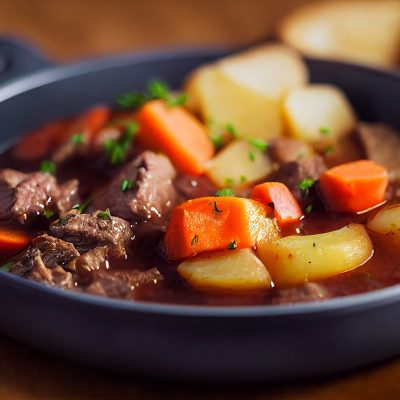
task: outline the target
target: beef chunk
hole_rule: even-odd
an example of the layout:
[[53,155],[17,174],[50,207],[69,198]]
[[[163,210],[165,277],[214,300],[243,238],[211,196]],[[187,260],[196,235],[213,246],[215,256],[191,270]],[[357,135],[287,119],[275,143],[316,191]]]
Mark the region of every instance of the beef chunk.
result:
[[[129,163],[95,200],[92,207],[98,209],[102,209],[109,208],[114,215],[136,223],[137,222],[151,221],[161,229],[166,225],[166,220],[170,212],[177,200],[177,194],[173,184],[176,173],[168,158],[149,151],[145,151],[137,158],[133,162]],[[124,191],[121,190],[121,185],[124,180],[128,181],[130,186]]]
[[71,273],[67,272],[64,268],[72,259],[78,257],[79,254],[72,244],[60,240],[46,234],[34,238],[32,244],[13,264],[10,271],[15,274],[33,280],[43,282],[50,285],[65,288],[72,288],[74,284],[73,278]]
[[400,159],[399,155],[400,143],[400,133],[389,127],[383,124],[371,124],[361,123],[357,129],[357,134],[365,152],[366,157],[386,167],[389,173],[389,179],[392,181],[400,181]]
[[217,189],[205,176],[195,177],[184,175],[179,175],[175,181],[174,180],[174,185],[177,191],[180,196],[182,201],[199,197],[213,196],[217,190]]
[[272,160],[281,165],[291,162],[293,162],[304,159],[312,155],[313,151],[312,147],[308,144],[301,140],[281,137],[273,139],[269,142],[269,146],[268,150]]
[[298,201],[304,206],[309,204],[314,200],[313,190],[304,190],[300,189],[299,185],[305,178],[309,178],[313,180],[318,180],[320,176],[326,169],[322,156],[315,155],[302,160],[288,163],[280,167],[276,173],[272,176],[270,180],[281,182],[285,184],[290,190]]
[[74,244],[77,249],[82,253],[101,245],[109,247],[110,255],[114,257],[126,257],[127,253],[127,249],[131,241],[132,235],[130,224],[126,221],[120,218],[112,216],[99,218],[100,211],[96,211],[91,214],[78,214],[68,213],[61,219],[50,226],[51,233],[56,237],[67,241]]
[[74,180],[69,181],[60,186],[52,175],[45,173],[37,172],[26,174],[10,169],[4,169],[0,171],[0,220],[15,220],[21,223],[29,221],[42,214],[46,207],[56,213],[62,214],[74,204],[79,201],[78,196],[78,181]]
[[134,290],[142,285],[155,284],[164,278],[156,268],[152,268],[146,271],[137,270],[116,272],[114,274],[106,273],[103,271],[97,271],[94,276],[92,284],[88,286],[86,290],[88,293],[119,298],[126,298],[132,296]]
[[332,297],[328,290],[321,285],[317,283],[307,282],[301,286],[293,288],[287,289],[282,289],[278,290],[271,300],[271,304],[290,304],[302,302],[306,302],[326,299]]

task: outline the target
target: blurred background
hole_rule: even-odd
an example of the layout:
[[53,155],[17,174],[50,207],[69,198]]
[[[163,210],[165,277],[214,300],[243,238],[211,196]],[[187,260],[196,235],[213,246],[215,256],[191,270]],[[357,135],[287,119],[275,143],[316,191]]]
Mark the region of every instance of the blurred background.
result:
[[376,65],[393,67],[398,64],[400,53],[400,0],[333,0],[329,1],[297,0],[94,0],[0,0],[0,35],[14,35],[34,43],[55,61],[64,62],[81,58],[154,47],[181,45],[233,44],[240,45],[258,43],[271,36],[275,36],[308,54],[319,56],[371,63]]

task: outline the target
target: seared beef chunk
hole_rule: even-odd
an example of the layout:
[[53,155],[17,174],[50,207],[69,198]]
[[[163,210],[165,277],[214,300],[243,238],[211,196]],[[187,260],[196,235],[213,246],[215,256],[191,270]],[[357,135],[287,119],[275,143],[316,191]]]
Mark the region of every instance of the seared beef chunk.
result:
[[144,271],[135,270],[127,272],[117,272],[113,274],[110,274],[103,271],[97,271],[95,274],[93,283],[87,287],[86,291],[89,293],[112,297],[124,298],[131,297],[135,289],[140,286],[150,284],[155,284],[164,278],[156,268],[151,268],[150,270]]
[[300,183],[305,179],[318,180],[320,176],[326,169],[322,156],[315,155],[302,160],[288,163],[280,167],[276,173],[269,179],[271,180],[281,182],[287,186],[301,205],[308,206],[313,200],[313,191],[308,189],[304,190],[300,189]]
[[307,143],[303,141],[295,139],[281,137],[273,139],[269,142],[269,146],[268,150],[272,160],[281,165],[286,164],[290,162],[298,161],[306,158],[312,155],[313,151],[311,146]]
[[389,127],[383,124],[367,124],[363,123],[358,126],[357,133],[365,152],[366,157],[386,167],[389,173],[389,177],[391,181],[400,181],[400,159],[399,155],[400,143],[400,133]]
[[198,197],[202,197],[213,196],[217,190],[217,189],[205,176],[195,177],[184,175],[179,175],[174,182],[175,187],[183,202],[189,199],[193,199]]
[[71,273],[67,272],[64,268],[71,260],[79,256],[78,252],[71,243],[68,243],[45,234],[33,239],[32,244],[13,264],[10,271],[15,274],[29,279],[46,283],[50,285],[65,288],[72,288],[74,284],[73,278]]
[[81,253],[100,245],[108,246],[110,255],[114,257],[126,257],[127,253],[127,249],[130,243],[132,237],[132,233],[130,225],[127,221],[117,217],[104,215],[101,211],[96,211],[91,214],[78,214],[68,213],[62,218],[50,226],[50,230],[53,235],[74,244]]
[[[169,159],[162,155],[159,155],[149,151],[145,151],[137,158],[126,166],[118,175],[95,200],[92,208],[99,209],[109,208],[112,214],[133,222],[151,221],[159,229],[164,229],[166,224],[169,213],[177,201],[177,194],[173,184],[176,173]],[[124,181],[126,183],[124,187],[121,186]]]
[[291,304],[301,302],[306,302],[326,299],[332,297],[328,290],[319,284],[311,282],[307,282],[301,286],[296,287],[288,289],[281,289],[277,291],[275,295],[271,300],[271,304]]
[[0,220],[16,220],[22,224],[33,219],[42,213],[46,208],[62,215],[66,210],[71,208],[73,204],[78,203],[78,181],[74,180],[69,181],[60,186],[52,175],[45,173],[37,172],[26,174],[10,169],[4,169],[0,171]]

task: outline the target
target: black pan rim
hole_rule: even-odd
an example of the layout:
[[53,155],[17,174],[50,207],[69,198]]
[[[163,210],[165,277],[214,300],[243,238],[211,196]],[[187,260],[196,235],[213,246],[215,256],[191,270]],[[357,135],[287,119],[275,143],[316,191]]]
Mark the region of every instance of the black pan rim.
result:
[[[161,315],[173,317],[260,318],[269,318],[311,316],[319,317],[333,314],[352,313],[400,302],[400,284],[369,292],[313,302],[272,306],[268,305],[252,306],[201,306],[155,303],[115,299],[64,290],[48,286],[0,271],[0,280],[4,285],[13,286],[37,294],[65,299],[73,302],[84,303],[97,307],[153,315]],[[224,46],[200,46],[198,47],[175,47],[158,50],[145,50],[132,53],[117,54],[83,60],[58,66],[51,66],[15,79],[0,85],[0,103],[28,91],[57,81],[112,68],[116,68],[152,60],[166,61],[175,58],[191,58],[197,56],[221,56],[230,53],[235,48]],[[354,69],[388,80],[400,87],[400,72],[338,61],[332,61],[310,58],[305,61]]]

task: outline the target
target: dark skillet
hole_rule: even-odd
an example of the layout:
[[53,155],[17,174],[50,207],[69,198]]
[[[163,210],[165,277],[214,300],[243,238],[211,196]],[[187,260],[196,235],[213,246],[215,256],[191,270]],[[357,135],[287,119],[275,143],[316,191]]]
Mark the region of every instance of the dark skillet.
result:
[[[185,379],[246,381],[286,379],[308,377],[352,368],[400,354],[400,285],[365,294],[313,303],[287,306],[215,307],[180,306],[127,302],[63,291],[0,272],[0,330],[11,337],[50,353],[80,362],[115,370],[156,376]],[[150,78],[159,77],[178,87],[184,76],[195,66],[222,56],[226,52],[216,49],[177,49],[127,55],[120,55],[56,67],[47,67],[37,72],[14,80],[0,87],[1,142],[4,148],[18,135],[42,122],[73,114],[96,102],[112,101],[118,93],[134,88],[141,88]],[[400,129],[400,75],[336,62],[307,60],[313,82],[328,82],[339,86],[346,92],[361,118],[368,121],[384,121]],[[16,43],[0,42],[0,54],[4,55],[0,78],[9,79],[12,75],[45,66],[47,62],[34,52]]]

